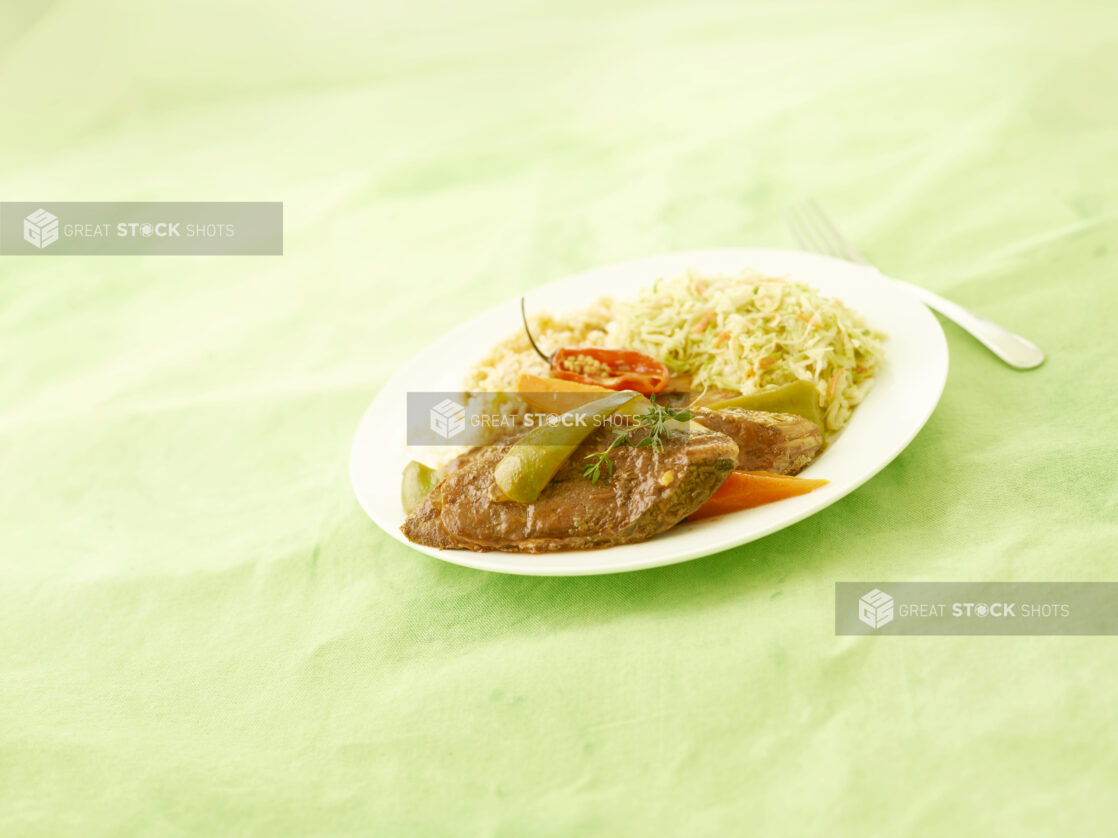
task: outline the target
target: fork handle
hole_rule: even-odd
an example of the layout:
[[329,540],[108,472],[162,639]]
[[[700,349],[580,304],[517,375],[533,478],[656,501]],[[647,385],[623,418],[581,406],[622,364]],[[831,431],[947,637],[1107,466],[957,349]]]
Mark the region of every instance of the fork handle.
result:
[[1043,351],[1030,341],[989,320],[978,315],[951,301],[921,287],[899,280],[894,280],[912,291],[929,307],[955,323],[974,337],[1007,364],[1018,369],[1031,369],[1040,365],[1046,359]]

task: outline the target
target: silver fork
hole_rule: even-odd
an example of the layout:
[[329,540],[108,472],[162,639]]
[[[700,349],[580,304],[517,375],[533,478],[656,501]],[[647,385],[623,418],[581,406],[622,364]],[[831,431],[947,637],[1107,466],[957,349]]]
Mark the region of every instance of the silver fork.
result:
[[[1046,360],[1043,351],[1030,341],[987,319],[975,314],[955,303],[921,287],[894,279],[915,294],[929,307],[955,323],[969,333],[1007,364],[1018,369],[1033,369]],[[800,205],[786,208],[785,219],[792,234],[802,249],[872,267],[871,263],[841,234],[816,201],[812,199]]]

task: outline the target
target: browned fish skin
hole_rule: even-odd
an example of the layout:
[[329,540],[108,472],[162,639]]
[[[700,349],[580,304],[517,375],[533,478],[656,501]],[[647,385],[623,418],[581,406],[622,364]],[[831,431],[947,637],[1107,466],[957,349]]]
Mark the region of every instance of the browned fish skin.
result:
[[694,412],[694,419],[706,427],[727,434],[737,443],[739,449],[736,470],[764,471],[785,475],[796,475],[817,456],[823,445],[823,437],[820,428],[808,419],[796,415],[746,410],[742,408],[728,408],[717,410],[699,409]]
[[[494,550],[529,553],[596,548],[645,540],[674,526],[705,502],[730,472],[737,454],[736,446],[725,434],[672,432],[665,438],[663,451],[621,445],[610,454],[614,464],[614,477],[593,483],[582,474],[586,454],[603,450],[612,436],[606,428],[592,435],[561,469],[534,504],[491,501],[494,467],[514,442],[489,446],[476,452],[445,478],[407,519],[401,529],[410,540],[430,546],[449,549]],[[641,431],[632,437],[639,441]]]

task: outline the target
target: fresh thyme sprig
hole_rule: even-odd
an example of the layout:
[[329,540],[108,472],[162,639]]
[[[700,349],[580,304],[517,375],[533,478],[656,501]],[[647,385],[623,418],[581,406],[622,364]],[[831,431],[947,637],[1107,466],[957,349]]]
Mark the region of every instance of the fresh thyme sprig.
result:
[[[634,417],[635,424],[627,428],[613,429],[614,437],[605,450],[586,455],[585,459],[591,461],[584,466],[583,475],[595,483],[600,480],[604,471],[607,478],[613,478],[614,466],[610,455],[613,450],[624,445],[631,445],[638,448],[651,447],[658,451],[663,451],[663,437],[669,432],[668,421],[688,422],[694,414],[685,409],[675,409],[665,405],[658,404],[654,393],[650,398],[651,406],[649,411]],[[649,433],[635,443],[632,442],[632,434],[644,428]]]

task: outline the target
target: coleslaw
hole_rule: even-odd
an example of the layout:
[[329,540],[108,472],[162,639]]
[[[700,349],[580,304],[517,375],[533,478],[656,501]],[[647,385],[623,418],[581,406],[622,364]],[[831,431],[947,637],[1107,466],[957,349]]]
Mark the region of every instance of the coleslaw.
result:
[[867,395],[884,357],[884,335],[869,328],[860,316],[837,299],[828,298],[804,283],[748,270],[735,277],[707,276],[692,271],[671,279],[661,279],[631,302],[618,301],[607,331],[607,344],[642,351],[664,362],[673,375],[691,375],[693,388],[720,388],[748,394],[801,379],[813,382],[827,433],[838,431],[846,424],[853,410]]

